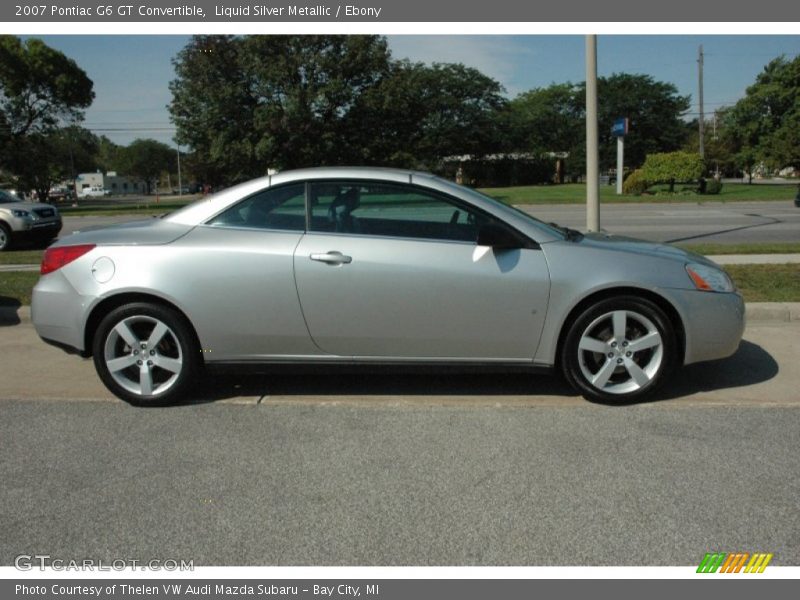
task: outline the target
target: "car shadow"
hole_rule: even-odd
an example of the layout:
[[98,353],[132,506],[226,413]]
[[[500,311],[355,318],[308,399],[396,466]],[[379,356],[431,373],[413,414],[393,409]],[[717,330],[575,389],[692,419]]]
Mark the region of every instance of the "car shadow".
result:
[[677,370],[659,391],[645,401],[645,403],[655,403],[675,400],[698,393],[744,387],[761,383],[773,378],[779,373],[779,365],[772,356],[762,347],[749,341],[743,340],[735,354],[728,358],[689,365]]
[[774,378],[779,373],[779,365],[765,349],[754,343],[743,340],[735,354],[729,358],[686,366],[675,373],[671,381],[654,397],[652,401],[670,400],[701,392],[716,391],[759,384]]
[[18,315],[18,310],[21,305],[18,299],[0,295],[0,327],[9,326],[14,326],[20,324],[20,319]]
[[214,373],[206,375],[200,390],[190,403],[204,403],[244,396],[263,399],[273,396],[355,397],[380,396],[441,396],[459,396],[463,397],[535,395],[576,396],[575,392],[559,377],[545,373],[533,375],[529,372],[491,372],[479,373],[454,370],[438,371],[430,369],[400,369],[396,367],[312,367],[302,368],[288,367],[271,367],[259,373]]
[[[518,372],[479,372],[450,369],[382,367],[290,366],[265,367],[258,373],[208,373],[189,404],[205,403],[242,397],[257,398],[261,401],[272,396],[334,398],[338,396],[355,397],[379,396],[384,397],[438,396],[443,399],[454,396],[477,398],[483,396],[535,396],[576,397],[576,392],[557,374]],[[779,371],[779,366],[772,356],[759,345],[743,340],[738,350],[731,358],[687,366],[676,371],[657,394],[646,402],[664,402],[699,393],[754,385],[774,378]]]

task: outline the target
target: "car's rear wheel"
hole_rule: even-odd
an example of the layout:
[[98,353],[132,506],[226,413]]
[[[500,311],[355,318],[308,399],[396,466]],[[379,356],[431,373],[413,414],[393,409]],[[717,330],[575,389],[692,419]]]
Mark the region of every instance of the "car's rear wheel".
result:
[[664,311],[651,301],[630,296],[605,299],[585,309],[575,320],[567,333],[560,358],[563,372],[568,382],[588,399],[608,403],[627,403],[642,400],[656,391],[677,362],[677,345],[674,329]]
[[184,399],[197,379],[200,366],[199,350],[193,333],[183,318],[171,308],[151,303],[131,303],[119,307],[112,311],[101,321],[93,342],[94,363],[99,376],[109,390],[122,399],[137,405],[158,405],[174,403]]
[[11,247],[11,231],[9,227],[4,223],[0,223],[0,252],[7,250]]

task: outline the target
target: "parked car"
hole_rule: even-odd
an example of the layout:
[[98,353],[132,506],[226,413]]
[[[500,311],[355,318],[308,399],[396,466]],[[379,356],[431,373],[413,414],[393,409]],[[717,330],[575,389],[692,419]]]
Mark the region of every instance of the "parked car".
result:
[[426,173],[370,168],[322,168],[286,172],[244,183],[160,218],[73,234],[46,250],[32,301],[32,318],[40,337],[92,357],[101,380],[116,396],[136,404],[171,402],[187,397],[203,366],[264,363],[483,365],[560,371],[587,399],[626,403],[651,395],[678,366],[729,356],[737,350],[744,328],[744,303],[724,271],[710,260],[674,247],[602,234],[588,234],[546,223],[480,193]]
[[83,187],[79,192],[79,197],[83,198],[94,197],[105,197],[111,195],[111,191],[98,186]]
[[68,202],[72,200],[73,194],[72,188],[63,186],[53,186],[49,191],[48,198],[48,202],[52,203],[63,202]]
[[48,242],[57,236],[62,227],[62,219],[57,209],[49,204],[27,202],[22,199],[3,190],[0,190],[0,251],[8,250],[14,242],[26,239],[41,242]]

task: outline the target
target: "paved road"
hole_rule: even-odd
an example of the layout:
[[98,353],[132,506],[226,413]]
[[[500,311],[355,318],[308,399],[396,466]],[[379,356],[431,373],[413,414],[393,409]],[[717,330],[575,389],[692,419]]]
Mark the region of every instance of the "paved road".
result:
[[[656,241],[708,242],[721,243],[762,242],[796,242],[800,240],[800,208],[796,208],[791,200],[770,202],[706,203],[702,204],[613,204],[603,205],[601,215],[601,226],[611,232]],[[585,228],[585,205],[538,205],[521,207],[541,219],[580,229]],[[142,217],[124,216],[85,216],[81,217],[65,217],[62,236],[79,229],[133,220]]]
[[[790,201],[750,202],[689,204],[604,204],[601,209],[601,226],[612,233],[662,242],[712,243],[800,242],[800,210]],[[586,210],[584,205],[543,205],[523,207],[526,211],[547,222],[553,221],[574,228],[585,229]]]
[[696,565],[707,550],[774,552],[773,565],[800,565],[800,456],[800,410],[796,407],[733,406],[680,409],[663,405],[617,408],[582,406],[513,408],[207,404],[159,410],[136,409],[119,403],[3,401],[0,405],[0,479],[0,564],[9,565],[17,554],[48,554],[54,558],[193,559],[197,565],[464,565]]
[[18,553],[46,553],[58,558],[186,558],[201,564],[392,564],[637,565],[696,564],[707,550],[775,552],[774,564],[800,564],[800,394],[800,372],[785,365],[795,364],[800,323],[759,323],[748,328],[742,348],[731,360],[683,369],[659,402],[629,407],[594,406],[578,398],[557,379],[516,375],[280,374],[213,378],[190,406],[139,410],[109,398],[93,375],[91,364],[37,342],[28,324],[0,328],[0,482],[0,564],[9,564]]

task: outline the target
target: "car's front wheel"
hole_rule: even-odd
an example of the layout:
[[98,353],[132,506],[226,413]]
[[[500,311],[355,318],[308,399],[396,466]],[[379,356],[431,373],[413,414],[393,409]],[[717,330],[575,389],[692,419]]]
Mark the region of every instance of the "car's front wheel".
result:
[[0,252],[7,250],[11,247],[11,231],[9,227],[4,223],[0,222]]
[[122,399],[137,405],[155,405],[168,404],[183,400],[197,379],[200,367],[199,349],[192,331],[183,318],[171,308],[151,303],[131,303],[119,307],[110,312],[100,323],[93,342],[93,352],[95,367],[101,379],[109,390]]
[[663,382],[677,362],[677,345],[674,329],[664,311],[651,301],[631,296],[621,296],[600,301],[584,310],[574,321],[566,335],[560,358],[562,369],[568,382],[588,399],[608,403],[626,403],[640,400],[652,394]]

